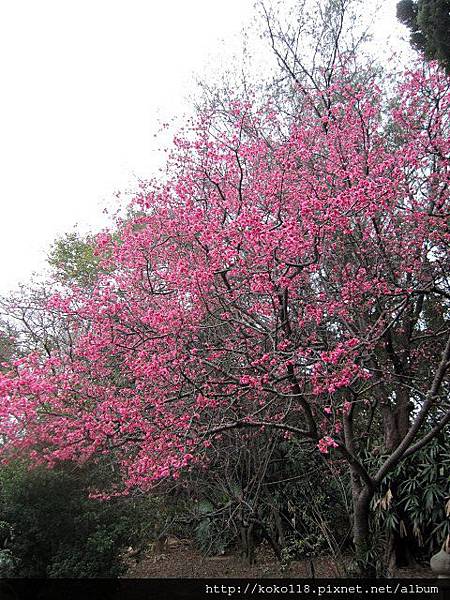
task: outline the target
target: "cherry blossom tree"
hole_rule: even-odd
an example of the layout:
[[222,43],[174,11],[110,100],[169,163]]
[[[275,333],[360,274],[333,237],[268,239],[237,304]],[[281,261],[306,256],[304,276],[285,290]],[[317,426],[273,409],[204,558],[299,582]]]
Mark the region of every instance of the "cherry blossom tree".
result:
[[[369,508],[372,497],[388,473],[444,429],[450,421],[448,397],[450,356],[449,287],[449,80],[434,64],[407,73],[392,97],[373,79],[370,85],[349,81],[344,66],[328,85],[326,110],[315,109],[324,96],[321,88],[310,91],[286,135],[284,118],[270,98],[262,109],[247,102],[231,101],[225,126],[217,129],[214,114],[205,111],[176,139],[166,181],[148,183],[135,198],[132,215],[95,239],[100,272],[89,290],[73,282],[47,301],[47,311],[71,332],[67,352],[32,353],[14,362],[9,372],[0,376],[2,452],[6,460],[13,451],[28,452],[34,461],[83,460],[107,453],[122,465],[124,486],[109,493],[149,488],[164,477],[176,477],[193,464],[205,462],[209,446],[226,431],[272,431],[286,438],[294,437],[320,453],[346,462],[351,472],[355,546],[361,559],[369,545]],[[371,472],[366,457],[374,451],[386,457],[377,472]]]

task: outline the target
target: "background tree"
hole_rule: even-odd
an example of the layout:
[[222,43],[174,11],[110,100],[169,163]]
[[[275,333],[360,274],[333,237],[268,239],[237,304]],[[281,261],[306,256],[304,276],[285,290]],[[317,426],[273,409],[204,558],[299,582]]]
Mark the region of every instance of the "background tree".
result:
[[428,60],[438,60],[445,68],[448,74],[450,71],[450,4],[449,0],[401,0],[397,5],[397,16],[399,20],[411,30],[411,44],[417,49],[423,52]]
[[48,258],[48,263],[52,269],[54,277],[58,280],[64,283],[70,282],[78,284],[85,287],[92,285],[99,272],[99,259],[95,254],[95,241],[92,236],[82,236],[75,232],[71,232],[57,239],[52,246]]

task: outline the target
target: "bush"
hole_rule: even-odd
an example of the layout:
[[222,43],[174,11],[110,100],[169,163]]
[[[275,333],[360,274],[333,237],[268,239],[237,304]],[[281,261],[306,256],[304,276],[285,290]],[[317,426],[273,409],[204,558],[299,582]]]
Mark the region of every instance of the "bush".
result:
[[15,463],[1,469],[0,476],[0,576],[35,577],[115,577],[123,573],[125,568],[121,555],[125,548],[138,542],[148,534],[147,511],[152,500],[146,498],[138,502],[127,497],[106,501],[90,499],[87,491],[95,480],[98,484],[105,474],[97,467],[78,467],[71,464],[64,464],[53,470],[42,468],[30,470],[22,463]]
[[[385,554],[387,539],[394,543],[397,563],[401,565],[408,565],[412,559],[428,563],[430,555],[438,551],[443,542],[450,533],[450,490],[448,474],[450,467],[450,453],[445,435],[440,435],[408,460],[403,462],[387,476],[380,489],[373,499],[373,518],[372,528],[375,538],[382,532],[379,554]],[[389,552],[383,559],[387,562],[389,558]],[[386,570],[390,565],[383,565]]]

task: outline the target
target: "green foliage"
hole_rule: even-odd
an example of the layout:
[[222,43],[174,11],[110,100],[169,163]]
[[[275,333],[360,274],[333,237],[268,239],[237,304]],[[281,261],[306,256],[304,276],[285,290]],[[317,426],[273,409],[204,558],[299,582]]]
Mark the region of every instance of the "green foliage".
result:
[[[15,341],[12,335],[7,329],[7,324],[0,322],[0,372],[6,368],[3,365],[11,361],[14,355],[16,349],[15,345]],[[1,331],[4,327],[7,331]]]
[[292,538],[287,542],[282,551],[282,564],[289,564],[290,561],[312,558],[322,555],[328,550],[327,541],[323,535],[314,531],[313,533],[307,534],[297,538]]
[[83,238],[77,232],[69,233],[55,241],[51,249],[48,259],[48,263],[53,267],[58,278],[65,283],[69,282],[78,284],[83,286],[87,286],[93,283],[99,271],[99,257],[95,255],[94,251],[95,245],[93,240],[88,237]]
[[0,474],[0,576],[12,575],[23,577],[115,577],[124,572],[124,565],[121,555],[125,548],[138,542],[148,534],[149,525],[147,515],[149,501],[136,502],[129,499],[118,499],[107,501],[96,500],[88,498],[88,488],[104,476],[97,468],[89,467],[80,468],[73,465],[63,465],[53,470],[42,468],[28,470],[25,464],[15,463],[1,469]]
[[407,543],[409,550],[419,558],[423,557],[427,560],[432,553],[438,550],[450,532],[450,482],[449,478],[450,468],[450,450],[444,436],[434,440],[407,461],[402,462],[386,479],[381,489],[373,500],[374,525],[396,534]]
[[7,577],[13,577],[15,572],[16,565],[16,561],[13,556],[11,551],[8,549],[0,549],[0,578]]
[[397,5],[397,18],[411,30],[411,44],[423,52],[428,59],[435,59],[442,63],[449,74],[450,72],[450,0],[401,0]]
[[[197,504],[198,523],[194,531],[194,538],[197,545],[201,551],[205,556],[211,556],[223,554],[233,541],[233,533],[231,529],[224,527],[224,523],[215,517],[215,512],[213,504],[207,500],[203,500]],[[228,500],[224,498],[223,506],[227,505]]]

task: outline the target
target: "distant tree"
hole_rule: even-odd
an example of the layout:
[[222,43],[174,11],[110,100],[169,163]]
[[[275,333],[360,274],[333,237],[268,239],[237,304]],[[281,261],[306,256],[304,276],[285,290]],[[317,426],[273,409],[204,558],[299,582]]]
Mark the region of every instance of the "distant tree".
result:
[[412,0],[401,0],[397,5],[397,18],[411,30],[411,44],[418,49],[424,52],[425,56],[429,59],[438,60],[445,68],[448,73],[450,73],[450,0],[417,0],[416,2]]
[[63,285],[77,285],[87,290],[91,288],[100,272],[99,258],[95,253],[95,239],[91,236],[83,236],[77,232],[70,232],[56,239],[49,250],[48,263],[50,267],[50,278],[45,281],[36,281],[27,286],[21,286],[16,292],[0,297],[0,363],[6,363],[32,352],[38,351],[50,356],[52,352],[66,352],[73,342],[73,330],[70,331],[57,314],[48,309],[47,304],[52,295]]
[[11,331],[11,328],[4,323],[0,323],[0,370],[2,368],[1,364],[6,363],[12,359],[14,352],[14,342],[15,338]]
[[91,237],[87,236],[83,237],[78,232],[71,232],[57,239],[52,246],[48,258],[48,263],[52,268],[56,279],[65,283],[72,282],[85,286],[93,283],[99,271],[98,264],[99,260],[94,252],[95,246],[95,242]]

